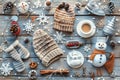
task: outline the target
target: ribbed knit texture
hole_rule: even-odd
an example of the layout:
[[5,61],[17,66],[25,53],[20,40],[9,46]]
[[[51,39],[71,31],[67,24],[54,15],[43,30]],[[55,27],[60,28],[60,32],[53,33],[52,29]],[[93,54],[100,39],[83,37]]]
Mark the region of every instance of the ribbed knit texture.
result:
[[58,9],[57,7],[54,14],[54,29],[66,32],[73,32],[74,21],[75,19],[75,14],[73,8],[70,7],[68,11]]
[[58,46],[57,44],[52,37],[51,37],[44,31],[40,29],[36,31],[35,32],[33,38],[33,45],[36,55],[40,58],[38,59],[42,60],[42,64],[46,66],[50,65],[51,63],[60,58],[61,55],[62,57],[63,52]]

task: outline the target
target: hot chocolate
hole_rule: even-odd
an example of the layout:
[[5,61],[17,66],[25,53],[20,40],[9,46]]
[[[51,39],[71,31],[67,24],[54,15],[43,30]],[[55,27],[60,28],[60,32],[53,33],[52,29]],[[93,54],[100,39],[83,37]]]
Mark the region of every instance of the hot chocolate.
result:
[[82,31],[87,33],[88,32],[91,30],[91,26],[90,25],[86,23],[87,24],[83,24],[82,27]]

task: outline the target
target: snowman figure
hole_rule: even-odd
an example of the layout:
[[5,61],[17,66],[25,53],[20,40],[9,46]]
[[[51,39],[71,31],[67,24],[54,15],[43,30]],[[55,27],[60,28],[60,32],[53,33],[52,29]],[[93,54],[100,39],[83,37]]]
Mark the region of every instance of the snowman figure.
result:
[[16,5],[18,9],[19,12],[23,14],[28,12],[29,10],[29,4],[27,2],[21,1],[23,2],[18,3],[18,5]]
[[107,38],[103,37],[99,37],[97,40],[96,45],[95,43],[95,48],[92,53],[92,54],[88,56],[89,58],[88,62],[92,63],[95,67],[101,67],[106,63],[107,59],[105,53],[105,49],[106,51],[107,45],[105,39]]

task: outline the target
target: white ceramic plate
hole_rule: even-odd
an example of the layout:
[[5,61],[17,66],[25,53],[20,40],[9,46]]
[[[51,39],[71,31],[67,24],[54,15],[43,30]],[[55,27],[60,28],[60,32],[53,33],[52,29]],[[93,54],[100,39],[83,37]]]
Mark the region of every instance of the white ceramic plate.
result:
[[[78,51],[77,51],[74,50],[70,52],[67,56],[67,63],[70,67],[74,68],[78,68],[82,66],[84,62],[84,57],[82,53]],[[74,57],[72,54],[74,54],[75,53]]]
[[[88,38],[93,36],[94,35],[96,31],[96,27],[94,23],[92,21],[88,20],[83,20],[79,22],[76,29],[78,34],[82,37],[84,38]],[[91,31],[93,32],[88,35],[84,34],[80,31],[80,27],[84,24],[86,23],[90,24],[93,28],[92,27],[93,30]]]

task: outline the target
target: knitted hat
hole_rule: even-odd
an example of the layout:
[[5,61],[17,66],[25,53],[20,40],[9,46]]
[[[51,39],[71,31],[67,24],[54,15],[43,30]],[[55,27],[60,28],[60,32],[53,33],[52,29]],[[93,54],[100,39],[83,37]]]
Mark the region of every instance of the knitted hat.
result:
[[73,27],[75,18],[75,14],[74,11],[69,4],[65,4],[64,2],[58,6],[55,11],[54,18],[54,29],[67,32],[73,32]]
[[51,63],[60,58],[61,55],[62,57],[63,52],[58,46],[56,42],[54,41],[52,37],[50,37],[47,33],[40,29],[36,31],[35,32],[33,38],[33,46],[36,54],[40,59],[41,61],[42,59],[42,63],[46,66],[50,65]]

